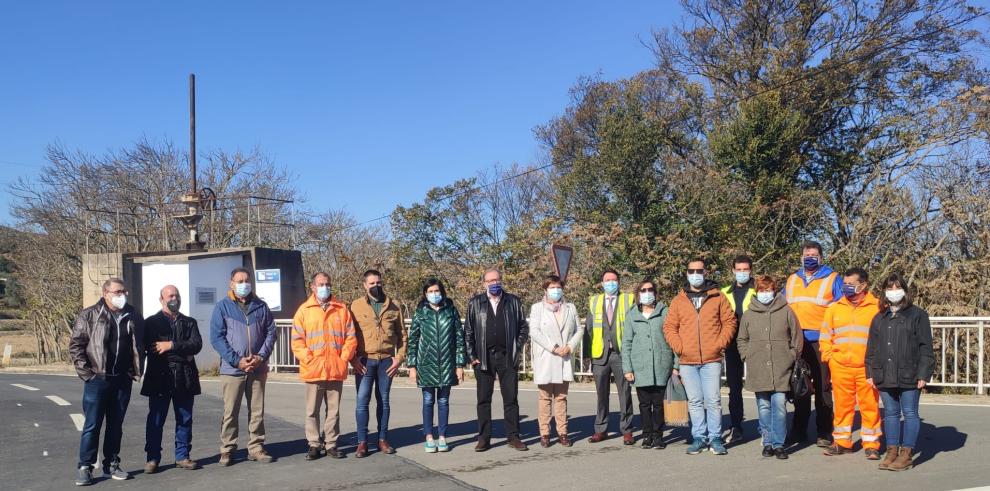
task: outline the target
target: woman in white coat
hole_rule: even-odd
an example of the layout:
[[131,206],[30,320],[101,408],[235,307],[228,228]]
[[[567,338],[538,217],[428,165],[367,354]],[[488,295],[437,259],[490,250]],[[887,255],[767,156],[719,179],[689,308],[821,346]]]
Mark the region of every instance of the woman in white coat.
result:
[[577,349],[583,334],[583,328],[578,321],[577,310],[573,303],[566,303],[563,298],[563,283],[557,275],[551,275],[542,283],[545,294],[543,300],[533,305],[529,316],[532,360],[535,382],[539,388],[538,409],[538,420],[542,447],[550,447],[550,426],[551,414],[556,421],[558,440],[565,448],[573,445],[568,437],[567,420],[567,395],[569,382],[574,380],[572,361],[572,355]]

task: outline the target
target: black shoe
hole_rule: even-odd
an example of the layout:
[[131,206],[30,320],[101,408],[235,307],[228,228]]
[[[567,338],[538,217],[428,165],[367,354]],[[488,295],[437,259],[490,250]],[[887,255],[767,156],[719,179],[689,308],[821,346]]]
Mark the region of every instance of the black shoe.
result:
[[75,481],[75,486],[90,486],[93,482],[92,467],[88,466],[81,466],[78,470],[77,478]]
[[318,459],[321,455],[321,449],[318,447],[309,446],[305,459],[309,461]]
[[666,448],[666,444],[663,440],[662,433],[655,435],[653,442],[653,448],[656,449],[664,449]]
[[643,440],[642,438],[641,448],[646,449],[650,449],[654,448],[654,437],[651,435],[644,435]]
[[785,445],[789,446],[797,444],[803,444],[808,442],[807,434],[798,434],[792,433],[788,434],[785,440]]
[[788,459],[788,454],[785,448],[781,447],[780,447],[773,450],[773,453],[777,459],[784,460]]
[[741,427],[733,427],[730,431],[726,439],[726,444],[737,444],[742,442],[743,436],[743,431]]
[[765,445],[763,448],[762,453],[762,457],[766,457],[767,458],[772,457],[774,456],[774,452],[773,448],[769,445]]

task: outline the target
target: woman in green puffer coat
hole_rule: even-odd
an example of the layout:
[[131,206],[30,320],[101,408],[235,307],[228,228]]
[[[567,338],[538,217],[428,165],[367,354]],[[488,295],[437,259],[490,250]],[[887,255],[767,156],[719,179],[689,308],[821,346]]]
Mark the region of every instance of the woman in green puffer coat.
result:
[[[413,315],[412,323],[408,333],[406,364],[409,370],[409,376],[416,381],[423,394],[423,427],[426,440],[425,449],[427,453],[444,452],[449,450],[445,437],[449,412],[449,397],[452,386],[463,380],[466,361],[466,351],[464,333],[459,312],[447,295],[443,285],[437,278],[430,278],[424,285],[422,298]],[[433,428],[434,404],[438,405],[438,439],[434,441]]]

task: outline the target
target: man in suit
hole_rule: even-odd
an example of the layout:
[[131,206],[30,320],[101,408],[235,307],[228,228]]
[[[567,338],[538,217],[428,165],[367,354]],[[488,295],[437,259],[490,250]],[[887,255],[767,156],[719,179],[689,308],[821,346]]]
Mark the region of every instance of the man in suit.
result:
[[585,329],[586,346],[590,346],[590,354],[597,395],[597,410],[593,434],[588,441],[594,444],[605,440],[607,436],[610,394],[610,379],[614,379],[620,403],[620,414],[619,429],[623,436],[623,444],[628,445],[635,444],[632,432],[633,407],[630,383],[624,378],[620,352],[622,335],[626,313],[634,304],[634,295],[619,292],[619,275],[614,269],[607,269],[601,276],[603,293],[594,295],[589,298],[588,312]]

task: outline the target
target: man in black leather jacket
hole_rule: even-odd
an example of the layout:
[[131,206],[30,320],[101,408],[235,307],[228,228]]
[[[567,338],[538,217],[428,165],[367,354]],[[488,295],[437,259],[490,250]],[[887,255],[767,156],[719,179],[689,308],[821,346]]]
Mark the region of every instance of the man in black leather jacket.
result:
[[528,341],[529,327],[519,298],[502,290],[501,275],[498,269],[493,268],[486,271],[483,276],[485,292],[475,296],[469,301],[465,323],[467,352],[473,366],[477,384],[477,408],[479,429],[478,442],[474,450],[481,452],[490,448],[491,432],[491,403],[495,381],[497,377],[503,402],[508,445],[519,451],[529,450],[519,437],[518,371],[523,348]]
[[160,292],[161,310],[145,320],[145,349],[147,361],[141,394],[149,397],[149,413],[146,424],[146,448],[147,456],[145,472],[149,474],[157,472],[161,457],[161,444],[163,427],[171,404],[174,408],[176,418],[175,441],[175,461],[177,467],[190,470],[198,468],[198,464],[190,458],[192,428],[193,398],[201,393],[198,369],[194,357],[202,350],[202,339],[196,320],[179,312],[181,298],[176,286],[167,285]]

